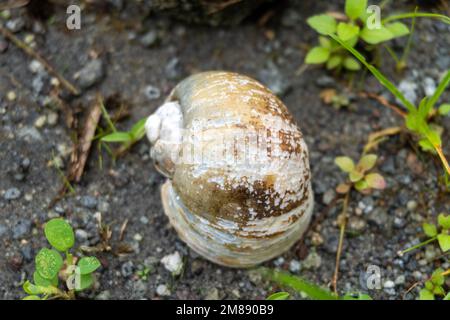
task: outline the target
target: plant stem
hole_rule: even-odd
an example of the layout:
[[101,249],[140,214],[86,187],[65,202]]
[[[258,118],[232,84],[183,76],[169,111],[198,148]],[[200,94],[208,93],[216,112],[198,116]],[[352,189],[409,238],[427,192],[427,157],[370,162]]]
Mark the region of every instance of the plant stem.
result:
[[[397,62],[397,68],[398,70],[402,70],[406,65],[406,60],[410,50],[412,43],[412,39],[415,28],[416,16],[414,16],[411,23],[411,28],[410,33],[408,38],[407,43],[401,58],[399,62]],[[416,7],[414,13],[417,13],[418,7]]]
[[400,252],[399,253],[400,256],[404,255],[404,254],[414,250],[430,243],[438,239],[436,235],[435,237],[433,237],[416,245],[404,250]]
[[450,24],[450,17],[444,15],[431,13],[418,12],[415,12],[411,13],[407,13],[395,15],[390,16],[382,20],[382,24],[384,24],[391,21],[403,19],[414,18],[419,17],[430,18],[434,18],[439,19],[448,24]]
[[351,189],[345,194],[341,213],[342,219],[340,226],[340,233],[338,246],[336,256],[335,270],[334,273],[332,280],[332,284],[331,285],[335,294],[337,295],[337,283],[339,272],[339,268],[340,260],[342,252],[344,238],[346,225],[347,223],[347,214],[349,198]]

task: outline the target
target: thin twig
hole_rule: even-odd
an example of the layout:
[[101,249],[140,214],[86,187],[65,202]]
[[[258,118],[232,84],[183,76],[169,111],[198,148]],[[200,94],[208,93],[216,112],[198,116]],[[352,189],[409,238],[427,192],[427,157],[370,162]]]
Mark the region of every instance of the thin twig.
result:
[[53,68],[51,64],[43,57],[35,51],[24,42],[18,38],[13,34],[2,26],[0,24],[0,32],[3,36],[9,40],[19,48],[23,50],[24,52],[40,62],[47,70],[51,74],[57,78],[64,87],[74,95],[79,95],[80,91]]
[[403,117],[407,117],[407,113],[399,108],[399,107],[391,103],[385,98],[381,96],[374,93],[365,92],[361,92],[359,95],[364,98],[369,98],[373,99],[377,101],[383,105],[389,108],[395,112],[399,115]]
[[337,295],[337,284],[339,272],[339,268],[340,260],[342,252],[344,238],[346,225],[347,223],[347,214],[349,198],[350,194],[350,189],[345,195],[341,214],[342,220],[340,226],[340,233],[338,246],[336,256],[335,269],[331,285],[335,294]]

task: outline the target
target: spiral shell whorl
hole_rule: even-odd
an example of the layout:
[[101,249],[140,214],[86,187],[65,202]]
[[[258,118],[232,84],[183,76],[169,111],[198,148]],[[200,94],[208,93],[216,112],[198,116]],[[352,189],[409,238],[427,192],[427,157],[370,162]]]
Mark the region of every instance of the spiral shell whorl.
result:
[[[177,103],[181,112],[183,127],[182,141],[175,157],[171,157],[169,162],[172,181],[164,186],[162,194],[165,211],[180,235],[189,245],[209,259],[222,264],[237,266],[255,264],[279,254],[290,246],[301,235],[309,220],[313,204],[307,148],[300,132],[288,110],[280,100],[261,84],[250,78],[234,73],[217,71],[200,73],[189,77],[176,86],[166,103]],[[207,248],[209,243],[210,248],[216,246],[214,255]],[[220,256],[228,262],[218,261]]]

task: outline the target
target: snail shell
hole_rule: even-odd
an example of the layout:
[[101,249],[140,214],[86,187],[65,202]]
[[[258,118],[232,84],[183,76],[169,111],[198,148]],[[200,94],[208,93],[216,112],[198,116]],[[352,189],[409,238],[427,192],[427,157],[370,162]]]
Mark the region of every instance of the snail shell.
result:
[[161,107],[147,119],[146,126],[147,135],[152,145],[151,154],[157,169],[168,178],[162,187],[161,194],[164,211],[181,238],[195,251],[209,260],[222,265],[234,267],[249,267],[270,259],[284,252],[301,237],[309,222],[313,207],[313,194],[311,189],[308,150],[301,133],[285,105],[267,88],[253,79],[236,73],[213,71],[190,76],[178,84]]

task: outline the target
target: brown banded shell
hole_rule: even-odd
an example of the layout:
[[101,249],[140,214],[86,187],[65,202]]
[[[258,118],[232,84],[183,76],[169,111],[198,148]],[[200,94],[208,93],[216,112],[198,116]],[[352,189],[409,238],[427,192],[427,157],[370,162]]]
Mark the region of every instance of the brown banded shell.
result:
[[189,77],[176,86],[165,103],[147,120],[146,131],[152,145],[151,154],[156,166],[168,179],[162,188],[162,199],[165,213],[180,236],[190,247],[206,258],[221,265],[236,267],[252,266],[272,258],[284,252],[301,237],[309,222],[313,206],[313,194],[311,189],[309,164],[307,147],[297,126],[288,110],[278,98],[260,83],[248,77],[230,72],[213,71],[200,73]]

